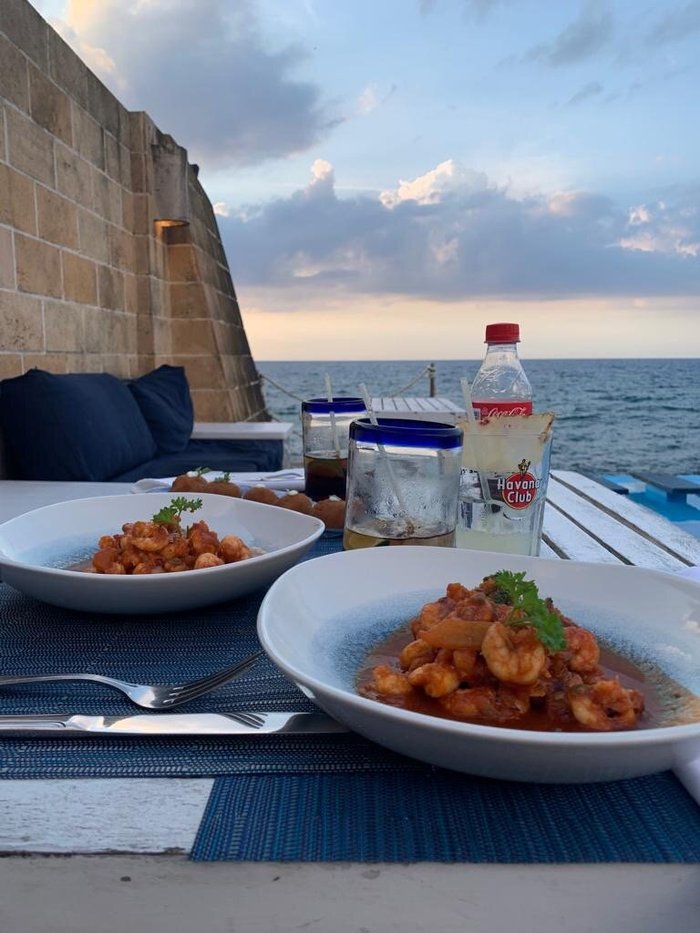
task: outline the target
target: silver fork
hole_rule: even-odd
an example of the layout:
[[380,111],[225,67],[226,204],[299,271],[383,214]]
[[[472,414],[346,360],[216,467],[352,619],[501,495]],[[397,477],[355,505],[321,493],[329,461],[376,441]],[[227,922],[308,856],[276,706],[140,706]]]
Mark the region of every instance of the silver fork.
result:
[[89,681],[104,684],[120,690],[138,706],[149,709],[167,709],[198,698],[242,673],[264,656],[264,652],[258,652],[229,667],[197,680],[180,684],[136,684],[97,674],[79,673],[68,673],[26,676],[0,676],[0,687],[11,685],[63,681]]

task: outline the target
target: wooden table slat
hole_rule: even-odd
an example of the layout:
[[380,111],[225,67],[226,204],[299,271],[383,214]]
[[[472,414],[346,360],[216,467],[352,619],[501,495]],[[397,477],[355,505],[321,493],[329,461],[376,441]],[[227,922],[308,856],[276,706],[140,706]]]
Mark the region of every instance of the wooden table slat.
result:
[[420,420],[438,420],[446,423],[453,424],[460,418],[464,418],[465,411],[449,399],[442,397],[417,397],[393,396],[391,397],[377,397],[372,399],[372,405],[375,412],[379,415],[393,415],[398,414],[402,417]]
[[634,501],[609,490],[594,480],[579,473],[571,471],[555,470],[551,472],[553,479],[598,505],[602,512],[615,517],[629,527],[641,533],[643,537],[663,544],[664,548],[672,553],[687,565],[700,564],[700,540],[689,534],[657,513],[640,505]]
[[551,547],[543,537],[541,544],[540,553],[540,557],[548,559],[559,559],[560,555]]
[[605,563],[624,563],[621,559],[560,511],[547,503],[545,510],[543,528],[543,541],[549,544],[556,555],[567,559]]
[[685,568],[689,563],[670,553],[650,538],[642,536],[634,529],[620,522],[616,517],[601,509],[593,502],[579,495],[573,490],[558,481],[556,477],[551,477],[548,486],[547,498],[549,506],[558,509],[583,528],[592,530],[592,535],[612,553],[622,557],[624,561],[637,566],[674,572]]

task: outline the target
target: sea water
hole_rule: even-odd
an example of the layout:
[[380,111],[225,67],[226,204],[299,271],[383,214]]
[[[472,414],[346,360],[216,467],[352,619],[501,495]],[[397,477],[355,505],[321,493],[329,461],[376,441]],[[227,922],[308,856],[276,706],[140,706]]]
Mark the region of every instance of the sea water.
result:
[[[700,474],[700,359],[585,360],[524,360],[523,364],[533,385],[535,410],[556,412],[551,467],[601,473],[659,472],[679,474]],[[357,395],[359,383],[365,383],[373,397],[399,395],[425,397],[429,395],[428,376],[423,372],[429,361],[258,362],[258,371],[283,387],[283,392],[264,378],[263,387],[270,415],[295,425],[289,444],[290,463],[302,465],[300,400],[325,394],[323,374],[329,372],[335,394]],[[461,403],[461,377],[473,379],[481,361],[436,361],[436,394]]]

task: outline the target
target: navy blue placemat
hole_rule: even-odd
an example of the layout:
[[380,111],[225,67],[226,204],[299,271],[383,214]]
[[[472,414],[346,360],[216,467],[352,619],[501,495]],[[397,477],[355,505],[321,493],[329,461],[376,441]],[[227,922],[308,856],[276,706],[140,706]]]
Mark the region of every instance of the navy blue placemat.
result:
[[217,779],[191,853],[193,860],[414,862],[419,861],[495,863],[699,862],[700,858],[700,809],[671,773],[595,785],[535,785],[482,779],[426,767],[406,773],[335,775],[322,774],[246,776]]
[[[699,861],[700,810],[671,773],[612,784],[538,787],[455,775],[397,755],[352,734],[342,735],[167,738],[89,737],[82,738],[0,737],[0,778],[179,777],[218,777],[192,855],[198,859],[312,859],[516,861]],[[0,669],[6,672],[93,671],[136,681],[178,681],[208,674],[259,648],[254,626],[262,593],[205,609],[166,616],[94,617],[46,606],[0,584]],[[111,715],[134,713],[134,706],[118,692],[86,682],[7,687],[0,690],[0,714],[70,712]],[[241,678],[180,709],[210,711],[312,709],[311,703],[265,658]],[[306,559],[340,550],[340,539],[323,536]]]

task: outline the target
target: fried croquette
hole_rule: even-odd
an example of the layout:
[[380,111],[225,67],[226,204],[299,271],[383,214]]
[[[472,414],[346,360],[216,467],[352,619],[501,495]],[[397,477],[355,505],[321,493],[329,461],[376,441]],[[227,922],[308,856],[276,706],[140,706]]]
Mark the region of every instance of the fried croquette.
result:
[[277,500],[277,504],[281,507],[293,510],[308,515],[312,514],[313,506],[312,500],[306,495],[295,490],[290,490],[283,496]]
[[337,529],[342,529],[344,525],[346,504],[344,500],[334,496],[328,498],[315,503],[312,514],[323,522],[328,528]]
[[270,505],[278,505],[278,497],[274,491],[260,484],[253,486],[244,493],[243,498],[247,500]]

